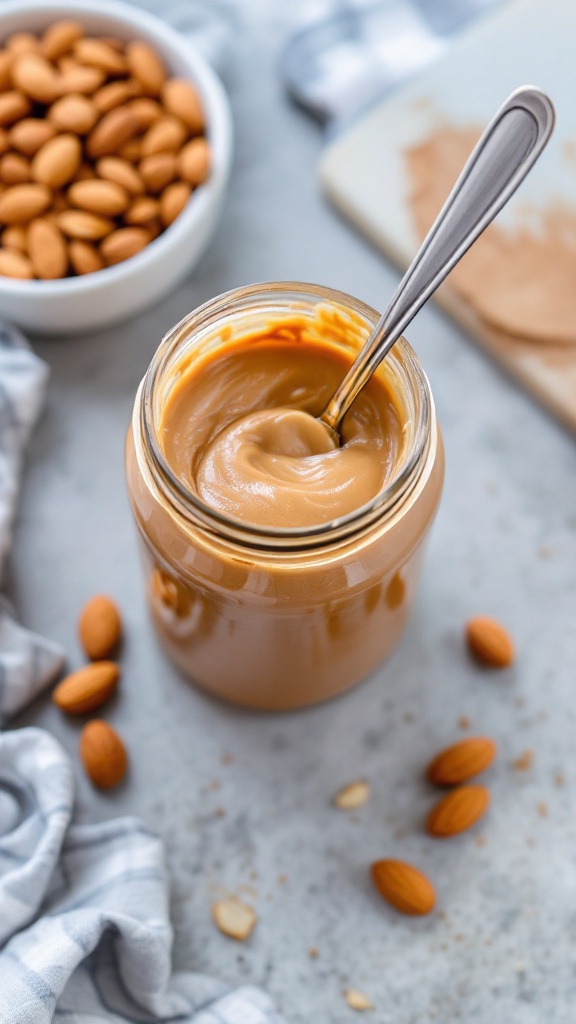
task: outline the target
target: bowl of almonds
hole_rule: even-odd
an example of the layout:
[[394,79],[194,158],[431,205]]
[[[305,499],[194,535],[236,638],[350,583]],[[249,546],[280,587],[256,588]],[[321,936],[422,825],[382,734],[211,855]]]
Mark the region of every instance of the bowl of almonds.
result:
[[44,0],[9,0],[0,5],[0,308],[2,316],[35,333],[72,334],[100,329],[144,310],[177,286],[196,265],[214,232],[223,201],[231,162],[232,129],[228,103],[219,80],[189,40],[152,15],[116,0],[64,0],[57,4]]

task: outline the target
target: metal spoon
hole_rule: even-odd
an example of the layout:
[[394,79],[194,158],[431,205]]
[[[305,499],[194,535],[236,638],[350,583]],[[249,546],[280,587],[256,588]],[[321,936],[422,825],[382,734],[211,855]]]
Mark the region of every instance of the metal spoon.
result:
[[525,86],[513,92],[499,109],[478,142],[421,247],[400,283],[389,305],[319,419],[333,434],[337,447],[340,443],[339,425],[360,391],[419,310],[516,190],[547,144],[555,124],[555,109],[549,97],[535,87]]

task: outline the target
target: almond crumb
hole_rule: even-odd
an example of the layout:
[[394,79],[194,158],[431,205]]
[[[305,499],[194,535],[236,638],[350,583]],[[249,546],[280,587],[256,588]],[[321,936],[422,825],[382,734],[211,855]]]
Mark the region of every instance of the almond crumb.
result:
[[357,808],[366,804],[370,797],[370,786],[365,780],[359,780],[349,784],[340,790],[335,796],[333,800],[334,805],[340,809],[348,810]]
[[538,812],[540,816],[544,818],[548,817],[549,812],[547,804],[544,802],[540,802],[537,806]]
[[245,941],[250,935],[257,921],[257,917],[253,909],[237,899],[220,900],[213,905],[212,910],[213,920],[221,932],[238,941]]
[[344,990],[344,996],[349,1007],[358,1011],[365,1011],[373,1009],[373,1005],[365,994],[358,990],[351,988]]
[[470,719],[466,716],[461,716],[458,720],[458,724],[461,729],[464,730],[471,728],[471,723]]
[[555,785],[559,787],[563,786],[565,782],[565,778],[563,774],[561,773],[556,773],[554,781],[555,781]]
[[316,947],[312,947],[308,949],[308,954],[310,958],[314,959],[318,957],[319,953],[318,949]]
[[518,771],[527,771],[532,767],[534,758],[533,752],[530,750],[526,750],[517,758],[512,763],[512,767]]

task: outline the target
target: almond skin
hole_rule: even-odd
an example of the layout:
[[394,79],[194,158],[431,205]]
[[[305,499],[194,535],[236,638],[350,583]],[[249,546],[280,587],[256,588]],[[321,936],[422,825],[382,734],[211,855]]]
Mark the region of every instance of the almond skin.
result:
[[488,790],[482,786],[461,786],[451,791],[436,804],[429,813],[427,821],[427,833],[436,838],[448,838],[464,831],[473,826],[484,814],[489,806],[490,798]]
[[382,860],[373,864],[371,868],[372,881],[380,896],[401,913],[412,916],[422,916],[431,912],[435,905],[436,899],[435,890],[426,876],[416,868],[405,862],[397,860]]
[[458,785],[465,782],[484,771],[491,765],[496,755],[496,744],[487,737],[469,737],[458,742],[438,753],[429,764],[426,775],[429,781],[435,785],[444,786]]
[[99,788],[106,789],[112,788],[120,783],[126,772],[128,760],[126,750],[123,742],[115,730],[104,721],[95,719],[87,723],[82,730],[80,741],[80,755],[85,769],[93,784]]
[[68,254],[67,247],[62,234],[55,224],[44,218],[39,218],[32,221],[29,226],[27,236],[27,249],[36,277],[43,280],[55,280],[65,276],[68,268]]
[[505,668],[512,664],[516,655],[513,642],[508,632],[502,625],[492,618],[484,616],[478,616],[469,620],[466,626],[466,639],[470,651],[477,661],[488,667],[495,668]]
[[119,677],[119,667],[112,661],[100,661],[87,665],[66,677],[53,691],[52,698],[55,704],[62,710],[70,714],[84,714],[101,706],[115,692]]
[[79,617],[78,628],[80,641],[87,656],[92,660],[100,660],[108,657],[117,648],[122,632],[122,621],[117,605],[108,597],[104,595],[96,595],[86,603]]

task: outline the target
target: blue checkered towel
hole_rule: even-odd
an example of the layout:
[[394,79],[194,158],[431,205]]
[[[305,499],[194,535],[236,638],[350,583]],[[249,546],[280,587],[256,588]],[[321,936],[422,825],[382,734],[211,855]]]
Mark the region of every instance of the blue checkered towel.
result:
[[[195,974],[171,974],[172,931],[168,911],[168,887],[161,840],[142,823],[130,817],[90,826],[72,825],[74,790],[72,766],[60,744],[44,730],[30,728],[0,733],[0,1024],[47,1024],[54,1019],[77,1024],[120,1024],[175,1020],[197,1024],[282,1024],[265,993],[248,987],[230,991],[216,980]],[[8,550],[23,450],[41,408],[47,376],[47,366],[33,354],[19,331],[0,326],[0,561]],[[55,678],[64,663],[64,652],[56,645],[28,632],[16,623],[7,600],[0,598],[0,723],[4,723]]]

